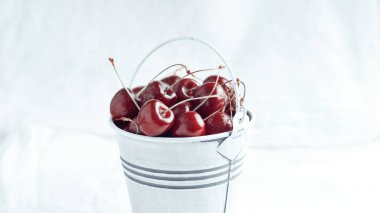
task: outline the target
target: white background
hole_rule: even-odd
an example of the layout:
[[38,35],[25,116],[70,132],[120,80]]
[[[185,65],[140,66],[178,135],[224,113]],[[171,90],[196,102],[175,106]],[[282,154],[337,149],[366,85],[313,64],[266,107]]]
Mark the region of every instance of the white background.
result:
[[[244,179],[247,186],[242,198],[242,212],[379,212],[380,188],[379,178],[380,146],[379,43],[379,2],[375,0],[361,1],[228,1],[84,1],[0,0],[0,212],[128,212],[128,202],[115,142],[107,123],[110,98],[121,87],[106,59],[113,55],[126,83],[139,62],[149,50],[162,41],[177,36],[193,36],[205,39],[222,51],[238,76],[248,85],[247,107],[257,114],[257,122],[251,132],[251,149]],[[214,67],[221,63],[205,47],[183,42],[168,47],[154,56],[141,70],[135,85],[146,82],[158,71],[173,63],[185,63],[192,69]]]

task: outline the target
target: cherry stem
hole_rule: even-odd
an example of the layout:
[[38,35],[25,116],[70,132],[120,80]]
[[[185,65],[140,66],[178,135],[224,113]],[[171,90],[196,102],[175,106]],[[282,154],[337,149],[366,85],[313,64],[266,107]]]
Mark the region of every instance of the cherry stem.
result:
[[235,99],[235,92],[231,97],[230,94],[232,93],[229,93],[229,97],[230,96],[228,101],[223,110],[224,112],[226,105],[227,107],[227,103],[229,106],[230,112],[230,116],[232,119],[232,114],[233,108],[231,99],[232,101],[234,97]]
[[195,77],[195,75],[194,74],[199,72],[210,71],[219,70],[219,71],[225,68],[223,65],[220,65],[216,68],[211,68],[198,70],[191,72],[188,70],[187,69],[187,74],[182,77],[172,84],[170,88],[173,88],[179,81],[188,76],[191,75]]
[[240,103],[242,106],[245,99],[246,93],[246,87],[245,83],[238,78],[237,79],[238,85],[241,83],[243,86],[243,90],[244,88],[243,92],[243,96],[240,100]]
[[[230,94],[232,93],[229,92],[225,99],[226,99],[225,104],[222,111],[225,112],[225,110],[227,106],[227,104],[229,104],[231,108],[231,103],[230,105],[231,99]],[[228,97],[228,102],[227,100]]]
[[114,119],[116,120],[120,120],[124,122],[130,122],[134,124],[136,128],[136,133],[137,135],[140,131],[139,132],[139,128],[136,122],[129,118],[125,117],[122,117],[118,119]]
[[161,71],[148,82],[136,95],[136,97],[139,97],[142,93],[142,92],[146,90],[146,89],[149,85],[152,82],[161,74],[171,68],[177,66],[181,66],[181,68],[185,68],[187,72],[188,70],[188,69],[185,65],[181,64],[174,64],[166,68]]
[[[229,109],[230,115],[231,119],[233,116],[233,111],[232,113],[233,109],[231,101],[231,98],[229,101],[229,103],[230,111]],[[233,95],[233,99],[235,96],[236,95]]]
[[[208,116],[204,119],[203,120],[205,121],[220,111],[220,109],[217,110]],[[224,113],[224,108],[223,111]]]
[[[207,99],[205,98],[209,99],[207,98],[222,97],[219,95],[208,95],[210,96],[205,96],[193,98],[186,99],[179,102],[175,104],[166,110],[162,111],[162,114],[164,114],[169,110],[171,110],[176,107],[182,104],[183,103],[194,100]],[[193,111],[195,111],[194,109]]]
[[222,85],[221,84],[222,87],[226,85],[228,83],[232,82],[232,80],[229,80],[226,82]]
[[230,103],[233,98],[235,98],[235,93],[232,94],[234,95],[230,95],[231,93],[230,91],[229,95],[229,99],[227,103]]
[[181,67],[176,69],[173,73],[175,75],[177,75],[178,72],[185,68],[186,68],[186,72],[187,71],[187,67],[185,66],[181,66]]
[[[227,104],[229,104],[231,108],[231,98],[229,97],[230,93],[229,94],[229,95],[225,97],[225,103],[223,108],[221,109],[223,110],[219,109],[217,110],[205,118],[204,121],[205,121],[220,111],[224,112],[223,113],[225,112],[225,107],[226,109]],[[227,98],[229,98],[229,99],[227,103]],[[235,96],[234,94],[233,97]],[[232,118],[232,115],[231,116]]]
[[[218,70],[217,78],[216,78],[214,86],[212,90],[209,95],[210,96],[215,90],[218,84],[219,79],[220,75],[220,71],[221,69]],[[195,111],[199,109],[208,99],[208,98],[204,100],[193,110]]]
[[139,106],[135,100],[135,96],[131,94],[131,93],[125,86],[117,70],[115,65],[114,60],[113,58],[109,58],[110,63],[111,63],[116,74],[123,87],[132,100],[134,104],[140,112],[140,108]]

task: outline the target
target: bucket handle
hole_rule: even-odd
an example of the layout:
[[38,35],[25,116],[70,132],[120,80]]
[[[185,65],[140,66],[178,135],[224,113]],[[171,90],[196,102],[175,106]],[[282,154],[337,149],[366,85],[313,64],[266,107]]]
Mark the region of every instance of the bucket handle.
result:
[[[163,42],[152,49],[143,59],[139,64],[136,69],[132,77],[130,83],[131,87],[137,74],[142,66],[149,57],[159,49],[167,44],[172,43],[178,41],[188,40],[197,42],[204,45],[214,52],[217,56],[221,59],[228,71],[233,84],[233,86],[235,93],[235,106],[236,112],[233,118],[233,129],[230,135],[218,146],[217,151],[220,155],[224,157],[229,163],[228,180],[230,180],[231,170],[231,164],[237,157],[239,155],[243,145],[241,140],[236,142],[235,139],[241,135],[246,127],[242,124],[246,115],[247,111],[245,107],[241,106],[239,98],[239,90],[237,84],[237,80],[228,63],[225,59],[223,55],[217,49],[207,42],[201,39],[193,37],[177,37]],[[230,181],[228,181],[226,191],[226,195],[224,207],[224,213],[226,213],[227,209],[228,200],[229,194],[229,186]]]
[[[133,83],[135,78],[136,78],[137,74],[142,66],[150,56],[162,47],[170,43],[186,40],[194,41],[204,45],[214,52],[217,56],[221,59],[228,71],[233,84],[233,86],[235,93],[235,104],[236,113],[233,119],[235,125],[235,123],[239,123],[240,124],[243,120],[245,116],[245,112],[246,112],[240,104],[239,95],[239,91],[235,75],[232,71],[229,64],[228,63],[225,59],[223,55],[213,46],[209,43],[201,39],[193,37],[177,37],[163,42],[152,49],[142,60],[137,67],[132,77],[130,83],[131,87]],[[232,130],[233,132],[237,129],[234,124],[234,129]]]

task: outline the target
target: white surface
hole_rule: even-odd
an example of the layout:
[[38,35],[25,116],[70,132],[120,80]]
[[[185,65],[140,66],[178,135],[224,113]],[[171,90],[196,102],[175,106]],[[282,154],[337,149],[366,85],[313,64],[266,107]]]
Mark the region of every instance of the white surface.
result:
[[[222,51],[238,76],[248,84],[247,107],[256,111],[257,121],[252,138],[252,159],[245,177],[247,186],[242,194],[242,212],[379,212],[379,175],[378,171],[380,128],[379,30],[379,4],[377,0],[357,1],[324,0],[320,1],[241,1],[228,3],[215,0],[178,2],[170,1],[52,1],[0,0],[0,212],[125,212],[129,208],[115,142],[107,124],[109,100],[120,87],[106,59],[113,55],[126,82],[141,58],[156,44],[171,37],[190,35],[205,39]],[[154,73],[170,64],[182,62],[194,69],[217,66],[221,62],[201,47],[184,43],[164,50],[144,67],[136,83],[146,82]]]
[[[379,76],[379,6],[376,0],[360,1],[240,1],[236,3],[223,3],[218,0],[177,2],[167,1],[149,2],[117,1],[71,2],[62,0],[50,1],[0,0],[0,7],[0,98],[2,109],[0,113],[0,131],[4,133],[9,129],[9,125],[22,121],[46,123],[55,126],[101,132],[108,128],[105,121],[108,117],[108,104],[113,94],[121,87],[106,58],[113,56],[126,82],[144,55],[157,44],[169,38],[185,35],[191,35],[205,39],[222,51],[238,76],[247,82],[248,87],[247,108],[257,111],[257,145],[271,146],[308,145],[327,146],[331,144],[341,144],[366,142],[379,136],[379,118],[378,104],[380,99]],[[154,73],[173,63],[183,62],[193,69],[218,66],[220,61],[206,49],[191,43],[183,43],[166,48],[144,66],[136,84],[146,81]]]
[[[57,129],[52,129],[42,126],[36,126],[26,131],[22,128],[6,141],[6,151],[2,153],[0,160],[0,208],[2,213],[25,212],[66,212],[115,212],[129,212],[129,205],[126,186],[118,153],[117,144],[114,138]],[[240,213],[263,212],[290,212],[294,213],[313,212],[341,212],[354,213],[358,212],[375,213],[380,211],[378,203],[380,196],[380,172],[377,168],[380,161],[380,143],[351,146],[314,149],[305,148],[252,149],[248,154],[242,180],[246,186],[240,192]]]

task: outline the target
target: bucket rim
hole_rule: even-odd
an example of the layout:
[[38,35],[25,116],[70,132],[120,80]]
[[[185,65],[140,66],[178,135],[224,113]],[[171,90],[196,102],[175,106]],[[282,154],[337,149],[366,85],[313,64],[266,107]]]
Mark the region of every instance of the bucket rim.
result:
[[[210,135],[201,136],[193,137],[153,137],[144,135],[140,135],[128,132],[124,130],[123,130],[116,126],[112,119],[112,116],[108,119],[110,127],[116,132],[117,136],[118,135],[139,141],[149,142],[156,143],[192,143],[199,142],[212,141],[228,137],[231,133],[233,131],[226,132]],[[249,120],[246,126],[250,126],[249,123],[253,123],[254,121],[254,115],[251,111],[247,110],[247,112],[246,116],[248,116]]]

